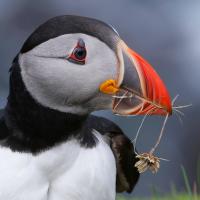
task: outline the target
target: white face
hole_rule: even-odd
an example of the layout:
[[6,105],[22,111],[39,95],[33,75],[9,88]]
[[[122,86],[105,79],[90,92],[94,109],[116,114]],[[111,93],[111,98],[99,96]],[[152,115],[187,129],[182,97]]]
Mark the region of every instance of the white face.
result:
[[[30,51],[19,56],[19,62],[21,69],[22,78],[27,89],[35,100],[39,102],[41,105],[64,112],[84,114],[96,110],[111,108],[112,98],[108,95],[99,92],[99,86],[105,81],[109,79],[116,79],[118,75],[119,65],[117,57],[112,49],[110,49],[107,45],[96,38],[85,34],[78,33],[76,34],[66,34],[50,40],[36,47]],[[86,60],[84,65],[71,62],[65,58],[69,57],[80,39],[84,41],[87,52]]]

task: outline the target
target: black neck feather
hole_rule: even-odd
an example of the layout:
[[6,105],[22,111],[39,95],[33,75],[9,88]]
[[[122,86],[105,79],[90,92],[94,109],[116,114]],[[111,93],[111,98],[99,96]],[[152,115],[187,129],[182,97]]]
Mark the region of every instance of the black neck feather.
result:
[[[5,111],[5,123],[9,131],[9,137],[5,140],[4,145],[9,146],[14,150],[21,151],[26,151],[37,152],[47,148],[49,148],[60,142],[62,142],[70,137],[78,137],[84,144],[92,146],[95,141],[86,134],[87,131],[84,130],[84,125],[87,119],[87,115],[82,116],[68,113],[64,113],[42,106],[33,99],[25,87],[22,79],[19,65],[16,58],[10,71],[10,92],[8,98],[8,102]],[[84,138],[90,139],[87,142]]]

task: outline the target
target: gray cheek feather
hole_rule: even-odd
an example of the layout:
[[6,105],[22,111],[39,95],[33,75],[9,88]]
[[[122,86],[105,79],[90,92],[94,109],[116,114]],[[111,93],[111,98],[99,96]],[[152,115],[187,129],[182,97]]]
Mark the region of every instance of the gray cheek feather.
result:
[[[99,91],[99,87],[101,83],[108,79],[117,79],[118,63],[115,53],[106,45],[104,43],[93,37],[84,35],[78,35],[74,38],[70,37],[70,41],[76,41],[77,38],[83,38],[86,44],[88,53],[86,63],[85,65],[78,65],[63,59],[55,58],[63,54],[62,50],[59,50],[56,55],[52,55],[57,43],[54,41],[46,42],[45,46],[42,45],[25,54],[20,55],[19,61],[22,73],[22,77],[26,87],[35,100],[44,106],[65,112],[78,113],[82,114],[88,112],[101,109],[108,109],[111,105],[111,97],[100,93]],[[55,43],[51,49],[52,42]],[[69,40],[66,36],[65,35],[65,40]],[[68,46],[71,51],[72,47]],[[62,45],[59,41],[58,45]],[[60,55],[57,55],[59,51]],[[53,57],[48,57],[50,55]]]

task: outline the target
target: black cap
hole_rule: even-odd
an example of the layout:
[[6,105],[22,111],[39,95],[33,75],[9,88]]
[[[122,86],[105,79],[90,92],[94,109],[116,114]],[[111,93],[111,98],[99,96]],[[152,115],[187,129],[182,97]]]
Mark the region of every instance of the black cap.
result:
[[69,15],[63,15],[65,16],[61,16],[55,17],[49,20],[37,28],[30,36],[26,41],[23,46],[20,52],[24,53],[29,51],[38,45],[42,44],[50,39],[66,34],[78,33],[82,33],[93,36],[97,38],[107,44],[111,49],[115,50],[116,48],[116,36],[118,35],[114,29],[112,27],[105,23],[101,21],[94,19],[85,17]]

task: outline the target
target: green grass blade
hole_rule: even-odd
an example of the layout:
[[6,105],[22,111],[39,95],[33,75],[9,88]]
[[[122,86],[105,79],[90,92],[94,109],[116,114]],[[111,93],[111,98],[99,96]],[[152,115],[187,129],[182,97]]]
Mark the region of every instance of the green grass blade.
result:
[[152,185],[151,187],[152,199],[153,200],[158,200],[159,194],[158,190],[156,186]]
[[171,186],[171,193],[172,197],[173,197],[177,196],[177,192],[176,187],[174,183],[172,183]]
[[181,165],[181,169],[183,176],[184,180],[187,192],[188,192],[188,195],[192,197],[192,192],[189,182],[187,174],[185,168],[182,166]]
[[[197,188],[200,188],[200,155],[199,158],[197,162]],[[199,192],[200,192],[200,191],[199,190]]]

